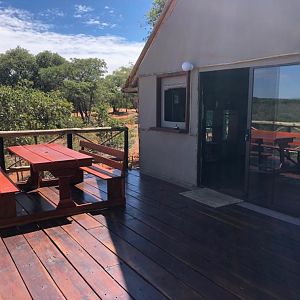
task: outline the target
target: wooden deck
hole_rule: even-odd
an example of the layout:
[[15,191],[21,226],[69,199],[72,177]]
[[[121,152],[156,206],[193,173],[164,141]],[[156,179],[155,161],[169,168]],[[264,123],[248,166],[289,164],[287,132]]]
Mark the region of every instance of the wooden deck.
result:
[[[127,209],[113,209],[97,214],[83,214],[67,218],[41,222],[34,224],[1,230],[0,249],[0,299],[133,299],[231,299],[300,299],[300,227],[279,221],[250,211],[238,206],[231,206],[217,210],[211,209],[179,195],[184,189],[140,174],[136,171],[130,171],[127,181]],[[57,193],[56,189],[44,187],[40,193],[31,194],[31,201],[19,198],[19,214],[26,214],[36,210],[50,210],[51,202],[44,199],[54,197]],[[105,198],[104,186],[92,176],[88,176],[85,180],[73,193],[80,202],[95,200],[100,197]]]

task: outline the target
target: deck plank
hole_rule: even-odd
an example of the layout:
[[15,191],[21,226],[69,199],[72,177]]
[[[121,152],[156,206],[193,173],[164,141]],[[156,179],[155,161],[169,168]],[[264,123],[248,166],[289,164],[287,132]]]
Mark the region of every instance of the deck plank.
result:
[[197,293],[163,268],[151,260],[135,248],[110,231],[105,227],[97,227],[88,231],[109,249],[117,255],[134,269],[138,273],[151,283],[168,298],[175,299],[201,299],[202,297]]
[[1,279],[0,288],[0,299],[32,299],[12,259],[11,258],[9,253],[5,246],[5,244],[0,237],[0,275]]
[[39,230],[24,234],[27,241],[33,249],[36,254],[53,279],[64,295],[68,299],[100,299],[62,254],[50,240],[43,231]]
[[[233,269],[232,274],[238,282],[241,273],[244,281],[241,284],[248,286],[248,292],[256,290],[261,292],[264,297],[276,297],[277,293],[278,293],[282,296],[286,295],[284,289],[280,288],[280,282],[284,279],[287,272],[282,273],[280,268],[269,264],[269,267],[260,269],[260,273],[257,274],[257,270],[252,266],[255,256],[251,255],[251,250],[248,255],[252,258],[251,263],[247,265],[246,261],[244,258],[245,249],[240,249],[243,251],[240,255],[241,263],[237,265],[238,257],[234,252],[231,259],[226,248],[231,249],[226,245],[214,245],[215,238],[212,243],[208,240],[206,241],[207,247],[202,246],[198,255],[194,250],[192,253],[180,245],[176,247],[176,243],[171,243],[167,239],[162,237],[159,241],[155,242],[165,249],[165,247],[169,247],[174,255],[174,249],[182,248],[179,257],[181,259],[187,264],[191,264],[191,259],[194,259],[194,265],[192,262],[193,267],[197,263],[197,258],[199,255],[217,263],[217,269],[215,264],[214,272],[217,274],[212,274],[209,276],[216,276],[220,271],[224,272],[227,267],[231,270]],[[294,288],[290,295],[295,297],[297,294],[297,282],[298,278],[293,275],[293,274],[287,274],[290,279],[289,285]],[[154,214],[161,214],[165,222],[167,213],[151,208]],[[219,235],[222,236],[229,230],[223,226]],[[276,287],[276,292],[272,292],[272,288],[268,289],[267,286]],[[203,272],[203,267],[196,265],[199,271]],[[141,209],[141,204],[136,199],[138,209]],[[235,237],[239,237],[240,232],[235,232]],[[193,231],[193,227],[190,227],[186,232]],[[130,199],[127,196],[127,202],[131,205]],[[248,281],[253,282],[253,285],[246,284]],[[97,186],[92,183],[93,189]],[[227,284],[223,284],[223,286],[228,286],[228,282]],[[216,232],[212,232],[213,235],[216,235]],[[209,238],[208,234],[203,235]],[[145,210],[149,210],[148,205]],[[86,186],[86,190],[93,190],[87,188]],[[270,275],[268,271],[272,271]],[[231,272],[227,271],[228,275]],[[176,224],[183,224],[181,222]],[[142,235],[146,233],[139,233]],[[178,250],[176,257],[178,257]],[[264,273],[260,274],[262,270]],[[295,267],[293,269],[297,271]],[[146,238],[149,239],[148,235]]]
[[[272,260],[268,254],[260,252],[253,254],[252,250],[246,247],[235,247],[235,250],[230,249],[229,244],[211,238],[211,243],[208,238],[204,240],[202,244],[182,241],[182,243],[177,240],[172,239],[150,227],[139,220],[126,221],[126,226],[177,258],[190,265],[197,270],[202,267],[199,257],[205,257],[214,261],[219,265],[227,266],[233,274],[242,274],[242,278],[251,280],[253,287],[264,292],[271,291],[267,293],[274,297],[281,296],[282,298],[288,295],[293,299],[296,299],[300,293],[299,281],[300,277],[296,273],[298,271],[293,264],[289,266],[285,270],[286,263],[282,264],[275,260]],[[280,284],[288,278],[290,278],[288,284],[291,289],[287,292]]]
[[[257,244],[249,243],[249,236],[257,241],[256,242],[263,245],[276,255],[287,253],[290,257],[294,256],[295,260],[299,262],[300,254],[299,252],[295,252],[294,249],[300,247],[300,243],[296,240],[290,238],[288,233],[282,234],[279,232],[264,231],[264,227],[260,227],[256,230],[248,226],[236,227],[237,231],[230,227],[230,224],[221,224],[208,216],[204,216],[200,214],[196,217],[189,215],[185,215],[182,211],[180,213],[168,210],[166,213],[161,212],[161,207],[153,203],[148,202],[143,205],[142,206],[140,200],[127,194],[127,203],[131,206],[147,213],[164,222],[169,219],[168,223],[177,229],[181,230],[188,226],[190,230],[185,230],[185,234],[201,240],[206,229],[206,225],[209,228],[214,228],[214,236],[218,236],[222,239],[225,234],[227,239],[231,239],[232,243],[236,241],[237,235],[239,238],[239,244],[245,243],[257,250]],[[192,228],[198,224],[201,225],[198,231],[193,231]],[[280,251],[274,251],[278,246],[281,248]],[[184,222],[185,226],[179,226]],[[266,244],[266,238],[270,242]],[[200,210],[194,210],[195,212]],[[201,207],[200,211],[202,211]]]
[[39,260],[27,242],[23,235],[14,235],[16,236],[7,237],[3,239],[5,244],[17,267],[33,299],[65,299],[65,298],[53,280]]
[[[134,271],[124,262],[95,238],[91,235],[87,233],[83,226],[93,223],[93,225],[90,229],[98,227],[102,225],[93,218],[85,214],[84,218],[82,214],[80,218],[72,217],[77,221],[70,224],[64,225],[62,227],[68,234],[80,244],[84,246],[85,250],[121,285],[130,295],[136,299],[167,299],[165,297],[142,277]],[[98,226],[95,226],[94,222],[98,223]],[[88,223],[87,219],[91,219]]]
[[75,241],[60,227],[52,227],[43,229],[46,233],[64,255],[99,296],[103,299],[129,299],[131,298],[127,292],[110,277],[98,263]]
[[[273,299],[273,297],[267,293],[263,292],[244,281],[240,277],[233,274],[230,271],[220,267],[213,262],[209,261],[199,254],[197,260],[197,266],[189,261],[184,261],[170,254],[163,249],[162,245],[156,246],[144,236],[138,234],[126,227],[111,220],[109,216],[95,215],[94,217],[110,228],[110,230],[122,238],[145,255],[157,263],[176,276],[185,283],[196,290],[208,299],[230,299],[250,297],[252,299]],[[175,248],[180,247],[177,244]]]

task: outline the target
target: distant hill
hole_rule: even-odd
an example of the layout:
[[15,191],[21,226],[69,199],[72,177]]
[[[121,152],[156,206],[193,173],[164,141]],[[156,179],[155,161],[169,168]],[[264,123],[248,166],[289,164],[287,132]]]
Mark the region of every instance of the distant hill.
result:
[[259,121],[270,121],[291,122],[300,122],[300,99],[280,99],[258,98],[253,98],[252,115],[252,120]]

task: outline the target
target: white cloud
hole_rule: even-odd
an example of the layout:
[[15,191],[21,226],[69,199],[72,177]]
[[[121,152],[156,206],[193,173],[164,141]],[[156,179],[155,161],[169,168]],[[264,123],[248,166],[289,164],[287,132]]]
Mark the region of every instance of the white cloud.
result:
[[85,24],[90,25],[100,25],[101,23],[99,20],[91,18],[91,19],[88,20],[84,22]]
[[[36,54],[45,50],[56,52],[68,59],[73,58],[84,58],[95,57],[103,59],[107,62],[109,73],[121,66],[126,65],[130,62],[134,62],[137,58],[143,46],[143,43],[137,42],[131,42],[122,37],[110,36],[91,36],[82,34],[72,35],[61,34],[50,31],[51,26],[34,20],[31,14],[27,12],[10,8],[6,9],[0,8],[0,54],[12,48],[19,46],[28,49],[31,53]],[[107,25],[104,22],[99,24],[101,27]]]
[[82,5],[78,4],[80,5],[75,5],[74,8],[75,8],[75,12],[78,14],[87,13],[93,11],[94,9],[89,6],[83,5]]
[[84,22],[83,23],[87,25],[96,26],[100,29],[102,29],[106,27],[115,28],[116,26],[116,24],[111,24],[104,22],[102,22],[98,19],[96,19],[92,18]]
[[[109,6],[105,6],[104,9],[110,9],[110,7]],[[0,1],[0,3],[1,3],[1,2]]]
[[34,20],[32,14],[31,14],[27,11],[10,7],[7,8],[1,8],[0,11],[0,27],[9,28],[12,30],[29,30],[34,29],[38,31],[42,31],[47,30],[52,26],[48,24],[45,24],[37,20]]
[[44,11],[41,11],[38,15],[42,17],[51,18],[59,17],[63,17],[65,16],[64,12],[58,9],[59,8],[55,8],[49,9],[49,8]]

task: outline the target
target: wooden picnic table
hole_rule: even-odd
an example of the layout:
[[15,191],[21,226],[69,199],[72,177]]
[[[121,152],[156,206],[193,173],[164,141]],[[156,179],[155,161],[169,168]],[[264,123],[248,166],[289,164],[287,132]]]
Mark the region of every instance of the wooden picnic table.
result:
[[[261,160],[264,147],[265,148],[272,149],[278,151],[280,156],[280,169],[284,165],[285,159],[289,160],[298,166],[298,169],[300,169],[300,150],[297,146],[297,142],[294,141],[297,137],[296,134],[284,132],[263,131],[259,130],[252,130],[251,135],[251,144],[258,147],[259,156],[259,160]],[[297,152],[297,161],[293,160],[290,155],[290,151]]]
[[71,184],[75,184],[83,181],[83,171],[79,168],[92,165],[93,158],[89,156],[70,149],[60,144],[39,144],[35,145],[29,145],[8,147],[8,151],[12,154],[17,156],[28,162],[30,166],[31,175],[27,182],[23,187],[27,189],[36,189],[44,185],[40,175],[44,171],[49,171],[58,181],[53,180],[53,184],[58,182],[59,190],[59,203],[57,208],[61,208],[74,207],[75,205],[71,198]]

